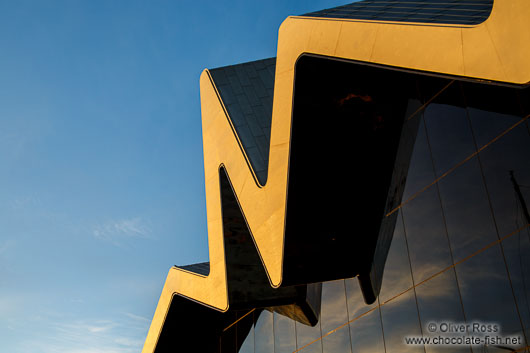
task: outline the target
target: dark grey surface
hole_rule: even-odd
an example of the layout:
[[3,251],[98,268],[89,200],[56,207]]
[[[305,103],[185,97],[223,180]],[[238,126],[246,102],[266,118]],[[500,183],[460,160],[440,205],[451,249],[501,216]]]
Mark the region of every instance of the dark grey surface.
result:
[[395,21],[429,23],[454,24],[476,25],[486,20],[490,15],[493,4],[493,0],[365,0],[345,5],[305,14],[303,16],[334,18],[342,18],[368,20]]
[[175,266],[177,267],[184,270],[195,273],[207,276],[208,274],[209,276],[210,268],[210,263],[208,262],[202,262],[204,263],[199,263],[182,266]]
[[271,58],[209,70],[234,127],[259,181],[263,186],[266,182],[269,156],[274,82],[276,58]]

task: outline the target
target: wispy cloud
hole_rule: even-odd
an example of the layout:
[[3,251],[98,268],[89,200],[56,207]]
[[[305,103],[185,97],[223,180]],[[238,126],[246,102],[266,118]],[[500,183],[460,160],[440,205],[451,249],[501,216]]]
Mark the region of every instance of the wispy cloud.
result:
[[13,199],[11,202],[11,209],[15,211],[17,211],[25,209],[39,205],[40,201],[37,197],[31,196],[24,196]]
[[92,233],[95,238],[106,241],[118,246],[122,246],[124,241],[128,239],[135,238],[148,239],[152,237],[152,233],[150,228],[144,220],[140,217],[118,220],[111,221],[94,227]]
[[141,351],[147,330],[147,326],[138,327],[134,323],[134,319],[123,316],[109,320],[88,320],[64,322],[58,321],[49,323],[50,330],[48,335],[44,337],[35,337],[35,339],[27,341],[24,345],[29,351],[39,351],[45,353],[55,353],[57,352],[66,353],[135,353]]
[[126,316],[134,320],[142,322],[148,323],[151,321],[148,318],[138,315],[131,313],[124,313]]

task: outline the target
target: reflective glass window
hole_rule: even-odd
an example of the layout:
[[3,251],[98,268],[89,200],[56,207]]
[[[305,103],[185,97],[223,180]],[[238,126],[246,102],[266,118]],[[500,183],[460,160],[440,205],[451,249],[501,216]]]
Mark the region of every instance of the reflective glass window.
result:
[[323,352],[350,352],[351,343],[350,342],[350,335],[348,323],[348,312],[346,302],[346,292],[344,280],[338,280],[323,283],[322,292],[321,322],[322,334],[325,335],[333,330],[335,332],[323,337]]
[[519,96],[519,90],[508,87],[496,86],[465,82],[462,84],[464,97],[473,132],[478,148],[483,147],[500,134],[512,126],[523,117],[521,102]]
[[274,319],[274,353],[291,353],[296,350],[296,339],[295,324],[293,320],[275,312],[273,315]]
[[371,311],[360,318],[350,323],[351,338],[352,344],[352,353],[358,353],[370,352],[373,353],[385,353],[382,327],[381,323],[380,310],[377,306]]
[[322,353],[321,328],[321,323],[319,319],[319,322],[313,327],[302,324],[298,322],[295,322],[296,327],[296,331],[297,345],[298,349],[305,347],[301,352],[308,353]]
[[527,228],[502,241],[502,246],[507,264],[511,282],[518,310],[525,333],[524,334],[528,345],[530,340],[530,251],[530,228]]
[[420,326],[414,291],[410,290],[387,303],[381,306],[382,323],[386,350],[386,353],[403,352],[424,352],[424,345],[405,345],[405,337],[422,337],[422,332]]
[[255,324],[254,329],[255,351],[257,353],[274,353],[274,342],[273,319],[273,314],[269,311],[260,309],[256,312],[254,316]]
[[239,320],[237,324],[237,345],[239,349],[237,353],[254,353],[254,311]]
[[405,188],[403,194],[402,200],[406,201],[417,192],[429,185],[435,180],[435,178],[432,161],[427,139],[423,117],[423,113],[419,113],[412,118],[412,121],[407,122],[406,128],[413,131],[408,132],[404,130],[402,135],[414,140],[414,145],[406,180]]
[[476,151],[469,121],[463,101],[459,84],[454,84],[443,92],[430,104],[425,108],[424,117],[433,160],[437,177],[441,175],[469,156]]
[[[465,318],[463,312],[462,304],[454,269],[450,268],[442,273],[416,287],[416,294],[421,325],[424,336],[429,337],[436,337],[440,335],[439,329],[431,333],[428,325],[434,323],[439,327],[441,323],[465,323]],[[425,347],[427,353],[441,352],[439,353],[447,352],[449,347],[431,345]],[[452,346],[450,347],[451,352],[470,352],[471,346]]]
[[371,310],[377,305],[377,301],[370,305],[367,305],[364,300],[360,286],[357,278],[352,278],[344,280],[346,289],[347,303],[348,308],[349,320],[353,320],[361,315],[366,313]]
[[439,181],[440,196],[445,217],[450,242],[455,263],[498,239],[496,232],[486,191],[477,158],[475,157],[470,160]]
[[357,278],[345,280],[348,310],[350,323],[350,333],[353,353],[360,352],[384,352],[384,346],[381,323],[380,314],[377,299],[373,304],[369,305],[365,304],[363,296]]
[[419,283],[436,273],[452,265],[451,254],[440,202],[438,194],[437,185],[434,185],[403,206],[402,211],[403,219],[409,252],[412,271],[415,284]]
[[382,303],[405,291],[413,286],[408,255],[408,251],[404,232],[402,219],[400,209],[397,219],[391,245],[389,250],[384,268],[381,291],[380,292],[380,300]]
[[499,243],[463,262],[455,266],[462,298],[465,316],[468,323],[494,323],[499,325],[500,336],[522,334],[521,322],[517,312],[513,293]]
[[351,346],[349,326],[347,325],[338,329],[332,333],[322,338],[323,353],[334,353],[338,352],[345,353],[351,353]]
[[480,152],[480,158],[497,226],[501,237],[514,231],[528,222],[523,212],[523,203],[530,204],[530,137],[525,124],[521,124]]

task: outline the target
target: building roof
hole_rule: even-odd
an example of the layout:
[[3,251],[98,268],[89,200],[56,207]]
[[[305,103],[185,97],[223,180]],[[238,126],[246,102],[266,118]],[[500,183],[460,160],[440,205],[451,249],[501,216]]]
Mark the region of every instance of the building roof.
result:
[[265,185],[267,178],[267,171],[269,156],[271,123],[272,119],[272,107],[275,71],[276,65],[276,58],[270,58],[251,62],[218,68],[210,70],[211,76],[226,108],[229,116],[260,184]]
[[471,25],[476,25],[481,23],[489,17],[493,6],[493,0],[366,0],[306,14],[302,16],[333,18],[366,20],[408,22]]

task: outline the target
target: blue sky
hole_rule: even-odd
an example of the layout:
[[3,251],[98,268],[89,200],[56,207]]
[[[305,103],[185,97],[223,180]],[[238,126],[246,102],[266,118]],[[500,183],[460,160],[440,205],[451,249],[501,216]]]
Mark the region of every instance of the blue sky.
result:
[[188,264],[208,260],[199,93],[199,78],[201,70],[276,56],[277,29],[285,17],[344,4],[349,1],[183,1],[87,0],[49,1],[0,0],[0,352],[125,353],[140,352],[168,270],[174,264]]

